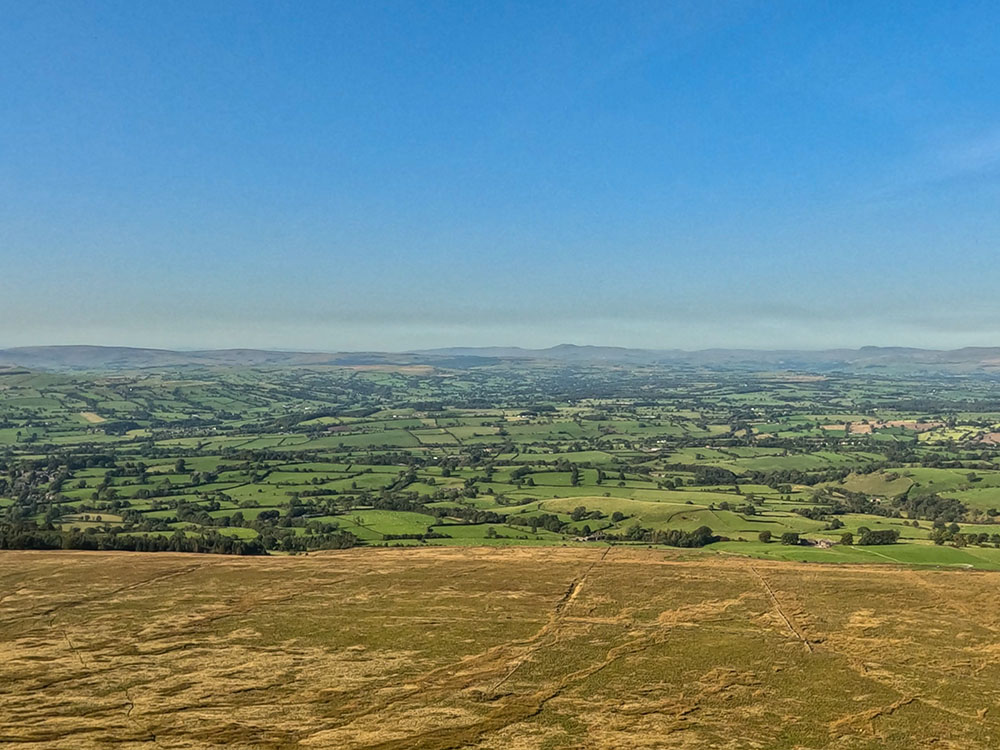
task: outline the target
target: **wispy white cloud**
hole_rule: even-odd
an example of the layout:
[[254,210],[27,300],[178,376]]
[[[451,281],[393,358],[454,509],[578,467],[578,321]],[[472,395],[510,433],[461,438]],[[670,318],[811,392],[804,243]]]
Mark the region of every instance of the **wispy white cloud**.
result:
[[859,193],[858,198],[868,206],[879,206],[886,203],[894,203],[927,193],[953,189],[964,183],[972,185],[991,180],[1000,173],[1000,125],[970,133],[928,136],[906,156],[898,160],[871,183],[870,190]]
[[952,176],[970,173],[979,173],[1000,167],[1000,126],[992,130],[972,136],[944,146],[938,151],[938,160],[943,170]]

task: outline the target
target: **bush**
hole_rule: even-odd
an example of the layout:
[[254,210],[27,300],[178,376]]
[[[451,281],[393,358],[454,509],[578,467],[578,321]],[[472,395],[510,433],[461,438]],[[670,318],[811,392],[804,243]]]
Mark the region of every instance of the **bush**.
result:
[[772,538],[771,532],[767,530],[763,530],[758,535],[758,540],[763,543],[770,543]]
[[786,545],[792,546],[799,545],[801,540],[799,534],[796,532],[784,532],[781,537],[781,544]]

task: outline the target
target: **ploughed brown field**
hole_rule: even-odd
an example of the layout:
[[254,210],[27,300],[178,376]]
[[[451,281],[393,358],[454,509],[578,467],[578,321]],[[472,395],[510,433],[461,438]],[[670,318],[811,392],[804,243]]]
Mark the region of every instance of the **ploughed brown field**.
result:
[[47,748],[611,748],[997,748],[1000,739],[1000,573],[763,562],[660,550],[541,548],[437,548],[344,551],[303,557],[247,558],[128,553],[0,552],[0,746]]

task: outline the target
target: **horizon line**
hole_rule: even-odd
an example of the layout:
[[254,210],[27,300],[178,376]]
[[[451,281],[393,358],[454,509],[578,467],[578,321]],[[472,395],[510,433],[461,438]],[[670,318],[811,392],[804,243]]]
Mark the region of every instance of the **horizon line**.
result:
[[247,346],[187,347],[172,348],[168,347],[107,344],[35,344],[11,346],[0,346],[2,352],[38,349],[116,349],[178,353],[226,352],[245,351],[268,352],[292,354],[429,354],[459,350],[518,350],[526,352],[545,352],[561,349],[609,349],[622,351],[696,353],[727,351],[769,353],[792,352],[814,352],[882,350],[902,350],[947,353],[959,351],[1000,349],[1000,344],[993,346],[965,346],[953,348],[868,344],[853,346],[838,346],[814,348],[798,347],[777,347],[773,348],[729,346],[714,346],[697,349],[688,349],[677,347],[624,346],[611,344],[578,344],[565,342],[545,347],[527,347],[515,344],[455,345],[414,349],[384,349],[374,348],[360,349],[280,348]]

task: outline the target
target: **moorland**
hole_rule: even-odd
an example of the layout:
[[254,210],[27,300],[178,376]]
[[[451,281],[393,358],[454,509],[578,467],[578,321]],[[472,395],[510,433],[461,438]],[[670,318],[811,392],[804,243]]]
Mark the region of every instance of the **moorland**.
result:
[[478,546],[345,550],[265,557],[65,551],[0,551],[0,743],[7,747],[84,748],[331,748],[389,750],[616,748],[862,748],[986,750],[1000,742],[997,589],[994,572],[859,565],[819,565],[714,555],[703,550]]

